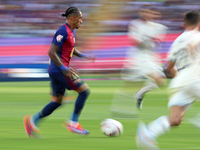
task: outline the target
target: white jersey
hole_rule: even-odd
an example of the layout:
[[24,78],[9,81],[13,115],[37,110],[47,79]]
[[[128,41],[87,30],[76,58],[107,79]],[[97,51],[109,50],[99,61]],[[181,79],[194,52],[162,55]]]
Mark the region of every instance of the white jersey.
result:
[[197,98],[200,98],[200,91],[199,93],[200,85],[200,43],[200,32],[198,31],[193,30],[191,31],[186,31],[181,34],[174,42],[171,47],[169,54],[169,60],[174,61],[177,66],[179,69],[178,75],[176,77],[172,79],[169,86],[170,90],[173,94],[170,99],[168,105],[169,108],[176,105],[183,107],[185,111],[186,111]]
[[171,47],[168,57],[169,61],[173,61],[176,64],[179,71],[178,75],[171,81],[169,88],[174,89],[179,89],[192,84],[200,82],[200,47],[199,43],[200,39],[200,32],[198,31],[193,30],[191,31],[186,31],[181,34],[174,42]]
[[130,38],[135,40],[139,43],[144,43],[144,45],[139,45],[139,48],[143,50],[152,50],[155,46],[155,41],[154,39],[160,40],[160,42],[163,38],[167,30],[167,27],[158,23],[153,22],[149,21],[147,21],[145,22],[139,19],[135,19],[137,20],[132,20],[129,24],[128,30],[128,34]]
[[[127,56],[128,60],[124,65],[125,70],[126,69],[131,70],[129,74],[128,72],[125,77],[122,78],[127,78],[128,80],[133,79],[133,80],[138,79],[142,76],[148,77],[150,75],[155,73],[155,72],[163,76],[164,76],[163,71],[162,73],[162,68],[158,62],[159,58],[157,56],[153,51],[155,47],[155,39],[158,40],[157,42],[161,41],[163,39],[167,29],[168,28],[163,25],[149,21],[145,22],[139,19],[136,20],[132,20],[129,24],[128,33],[129,37],[135,41],[135,39],[138,43],[138,47],[130,47],[129,51],[127,52]],[[125,75],[124,73],[123,76]]]
[[199,54],[200,56],[200,47],[198,46],[197,45],[200,39],[200,32],[192,30],[193,31],[186,31],[181,34],[173,43],[170,49],[168,56],[168,60],[171,61],[175,62],[177,66],[178,70],[189,66],[194,64],[200,59]]

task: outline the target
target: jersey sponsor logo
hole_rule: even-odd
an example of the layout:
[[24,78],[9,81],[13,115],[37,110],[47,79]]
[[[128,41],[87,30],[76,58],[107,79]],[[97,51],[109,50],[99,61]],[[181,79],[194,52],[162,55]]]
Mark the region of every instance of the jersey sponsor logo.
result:
[[63,37],[62,35],[58,35],[56,38],[57,42],[61,42],[61,41]]

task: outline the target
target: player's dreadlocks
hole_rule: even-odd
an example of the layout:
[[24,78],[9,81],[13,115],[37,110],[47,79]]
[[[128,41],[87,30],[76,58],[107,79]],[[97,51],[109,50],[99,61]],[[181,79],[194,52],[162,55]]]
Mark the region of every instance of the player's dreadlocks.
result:
[[69,7],[66,11],[65,13],[61,14],[62,17],[66,17],[67,18],[73,14],[77,14],[81,11],[76,7]]

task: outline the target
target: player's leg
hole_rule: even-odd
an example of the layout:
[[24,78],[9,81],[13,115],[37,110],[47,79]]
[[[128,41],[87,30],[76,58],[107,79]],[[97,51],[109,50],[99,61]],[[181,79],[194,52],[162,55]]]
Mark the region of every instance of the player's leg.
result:
[[147,125],[141,123],[138,125],[136,137],[136,142],[139,148],[154,149],[156,150],[157,148],[157,144],[156,139],[161,135],[169,131],[172,126],[178,126],[182,120],[183,114],[182,108],[178,106],[173,106],[171,109],[172,114],[168,117],[169,116],[162,116],[152,122]]
[[112,100],[111,104],[110,109],[112,116],[112,117],[117,118],[135,118],[139,117],[137,115],[138,111],[136,107],[132,107],[136,105],[136,100],[133,100],[132,94],[136,92],[136,90],[142,86],[142,81],[132,81],[128,80],[130,81],[122,81],[122,85],[115,90]]
[[[74,102],[74,96],[68,96],[68,95],[65,91],[65,93],[62,99],[62,103],[70,103]],[[55,102],[56,100],[56,95],[54,91],[53,93],[52,83],[50,85],[51,87],[50,97],[51,95],[51,101]]]
[[[200,89],[200,85],[197,81],[197,83],[193,83],[192,86],[192,88],[191,86],[189,92],[192,94],[198,99],[200,98],[200,94],[199,89]],[[190,119],[189,120],[190,123],[199,128],[200,128],[200,112],[198,112],[195,116]]]
[[163,74],[160,74],[155,72],[153,73],[152,73],[148,75],[147,76],[147,82],[146,80],[145,85],[133,96],[136,98],[137,102],[137,107],[140,109],[142,109],[143,98],[146,93],[155,89],[159,89],[158,88],[165,85],[166,83],[165,78]]
[[136,59],[135,66],[134,64],[137,73],[142,76],[148,79],[148,80],[144,85],[134,96],[134,97],[137,101],[137,106],[140,110],[142,108],[143,98],[145,94],[146,93],[160,87],[161,85],[165,84],[165,76],[163,72],[163,68],[160,65],[160,64],[155,61],[158,58],[152,53],[153,54],[147,53],[145,53],[141,51],[141,53],[139,53]]
[[169,119],[170,126],[179,126],[181,124],[183,117],[185,113],[185,107],[177,106],[179,105],[175,105],[169,108],[169,110],[170,114]]
[[85,83],[83,84],[78,88],[74,91],[77,91],[79,94],[76,101],[75,106],[74,112],[72,117],[72,121],[78,122],[80,114],[85,104],[85,102],[88,97],[90,93],[90,91],[89,86]]
[[170,100],[168,105],[169,105],[170,116],[162,116],[152,122],[147,125],[145,125],[143,124],[138,126],[137,135],[137,141],[136,141],[139,147],[150,147],[152,148],[156,146],[152,144],[151,143],[152,140],[155,144],[156,138],[170,130],[171,127],[174,126],[179,126],[181,122],[185,112],[190,106],[193,99],[191,95],[183,92],[178,92],[180,93],[176,93]]
[[58,95],[56,96],[56,100],[54,101],[49,102],[42,110],[33,115],[31,116],[33,117],[31,117],[35,125],[37,126],[41,119],[49,115],[61,105],[63,96],[61,93],[60,95]]
[[[139,89],[142,87],[145,80],[145,78],[139,74],[138,75],[138,71],[133,67],[135,66],[130,64],[130,63],[126,63],[125,62],[124,67],[121,71],[121,78],[123,79],[119,86],[115,91],[113,97],[110,109],[111,113],[114,118],[135,118],[139,117],[137,115],[138,111],[136,107],[132,107],[136,105],[136,99],[133,100],[133,93],[136,93],[138,89]],[[132,62],[132,59],[128,59],[128,61],[126,62]]]
[[41,119],[49,115],[56,109],[61,105],[63,98],[63,96],[65,92],[65,87],[61,84],[60,83],[62,79],[61,78],[57,79],[56,79],[57,77],[53,75],[50,76],[51,81],[51,85],[53,90],[53,95],[55,95],[55,101],[52,101],[45,106],[42,110],[32,116],[33,122],[37,125],[40,120]]
[[[136,97],[142,100],[145,94],[146,93],[155,89],[157,89],[162,86],[166,85],[166,81],[164,75],[156,72],[153,73],[148,75],[147,76],[147,81],[146,81],[144,86],[136,93]],[[141,108],[141,105],[140,106]]]
[[[76,100],[74,100],[75,98],[75,96],[67,96],[69,95],[65,93],[65,94],[62,99],[62,104],[65,103],[72,103]],[[55,97],[52,93],[51,96],[51,101],[55,102],[56,100],[56,95]]]
[[141,147],[145,147],[145,146],[150,148],[151,147],[156,147],[156,145],[152,143],[157,143],[156,140],[159,136],[169,131],[172,126],[179,126],[182,120],[183,116],[185,112],[184,108],[180,106],[176,105],[170,108],[170,116],[162,116],[152,122],[147,125],[141,124],[138,126],[137,137],[137,145],[139,145]]
[[67,79],[69,84],[71,84],[71,87],[67,89],[72,89],[76,91],[78,94],[78,96],[75,103],[74,111],[72,116],[71,121],[70,123],[65,122],[64,125],[66,127],[68,127],[69,131],[71,131],[80,134],[89,134],[90,132],[86,130],[85,130],[80,126],[79,122],[79,118],[82,110],[88,97],[90,93],[90,91],[89,87],[78,75],[74,73],[71,77],[70,75],[70,80]]
[[34,131],[38,131],[38,127],[37,129],[38,124],[41,120],[43,118],[49,115],[56,109],[61,105],[63,97],[65,91],[65,87],[64,87],[55,80],[53,76],[52,75],[51,80],[53,91],[56,96],[56,100],[54,101],[49,102],[42,110],[33,115],[28,116],[27,114],[24,118],[24,123],[26,131],[29,136],[35,136],[33,135],[37,132]]
[[68,128],[71,130],[76,133],[81,134],[89,134],[90,132],[82,128],[80,124],[79,123],[79,118],[81,114],[81,112],[90,93],[90,91],[88,85],[85,83],[82,85],[77,89],[76,90],[79,94],[76,100],[73,114],[71,119],[70,126],[72,128]]

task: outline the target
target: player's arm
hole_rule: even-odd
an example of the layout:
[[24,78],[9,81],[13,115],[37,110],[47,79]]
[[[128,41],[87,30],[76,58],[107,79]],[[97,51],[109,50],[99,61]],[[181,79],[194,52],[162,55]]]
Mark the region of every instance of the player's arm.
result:
[[178,48],[179,42],[177,46],[177,44],[176,40],[175,42],[172,43],[174,44],[172,44],[168,53],[167,60],[168,58],[168,63],[166,69],[165,67],[164,72],[167,78],[174,78],[178,73],[178,72],[175,66],[177,58],[177,54],[179,50],[179,46]]
[[91,60],[95,60],[98,58],[95,56],[91,55],[87,55],[82,53],[75,48],[74,49],[74,50],[73,54],[78,57],[87,59]]
[[74,47],[73,55],[74,55],[81,58],[86,58],[87,56],[87,55],[82,53],[79,51]]
[[144,43],[144,38],[146,37],[142,36],[141,32],[140,34],[139,24],[138,26],[138,21],[134,20],[130,22],[128,26],[128,35],[131,41],[133,41],[133,43],[137,42],[138,44],[139,45],[145,44]]
[[175,67],[175,62],[173,61],[169,61],[168,64],[167,69],[170,73],[172,79],[173,78],[177,75],[178,72],[176,68]]
[[52,43],[48,52],[48,54],[51,59],[55,64],[55,65],[59,67],[65,75],[69,74],[71,72],[70,69],[64,66],[61,61],[57,54],[57,53],[60,49],[58,46],[53,43]]
[[165,39],[165,35],[167,32],[167,27],[163,25],[158,23],[154,23],[155,25],[155,27],[153,28],[157,29],[153,32],[155,32],[154,38],[153,36],[152,39],[154,42],[159,42],[163,41],[164,37]]
[[55,64],[55,65],[59,67],[63,64],[62,63],[60,59],[57,54],[57,53],[60,49],[58,46],[53,43],[52,43],[50,48],[48,52],[48,54],[51,59]]

